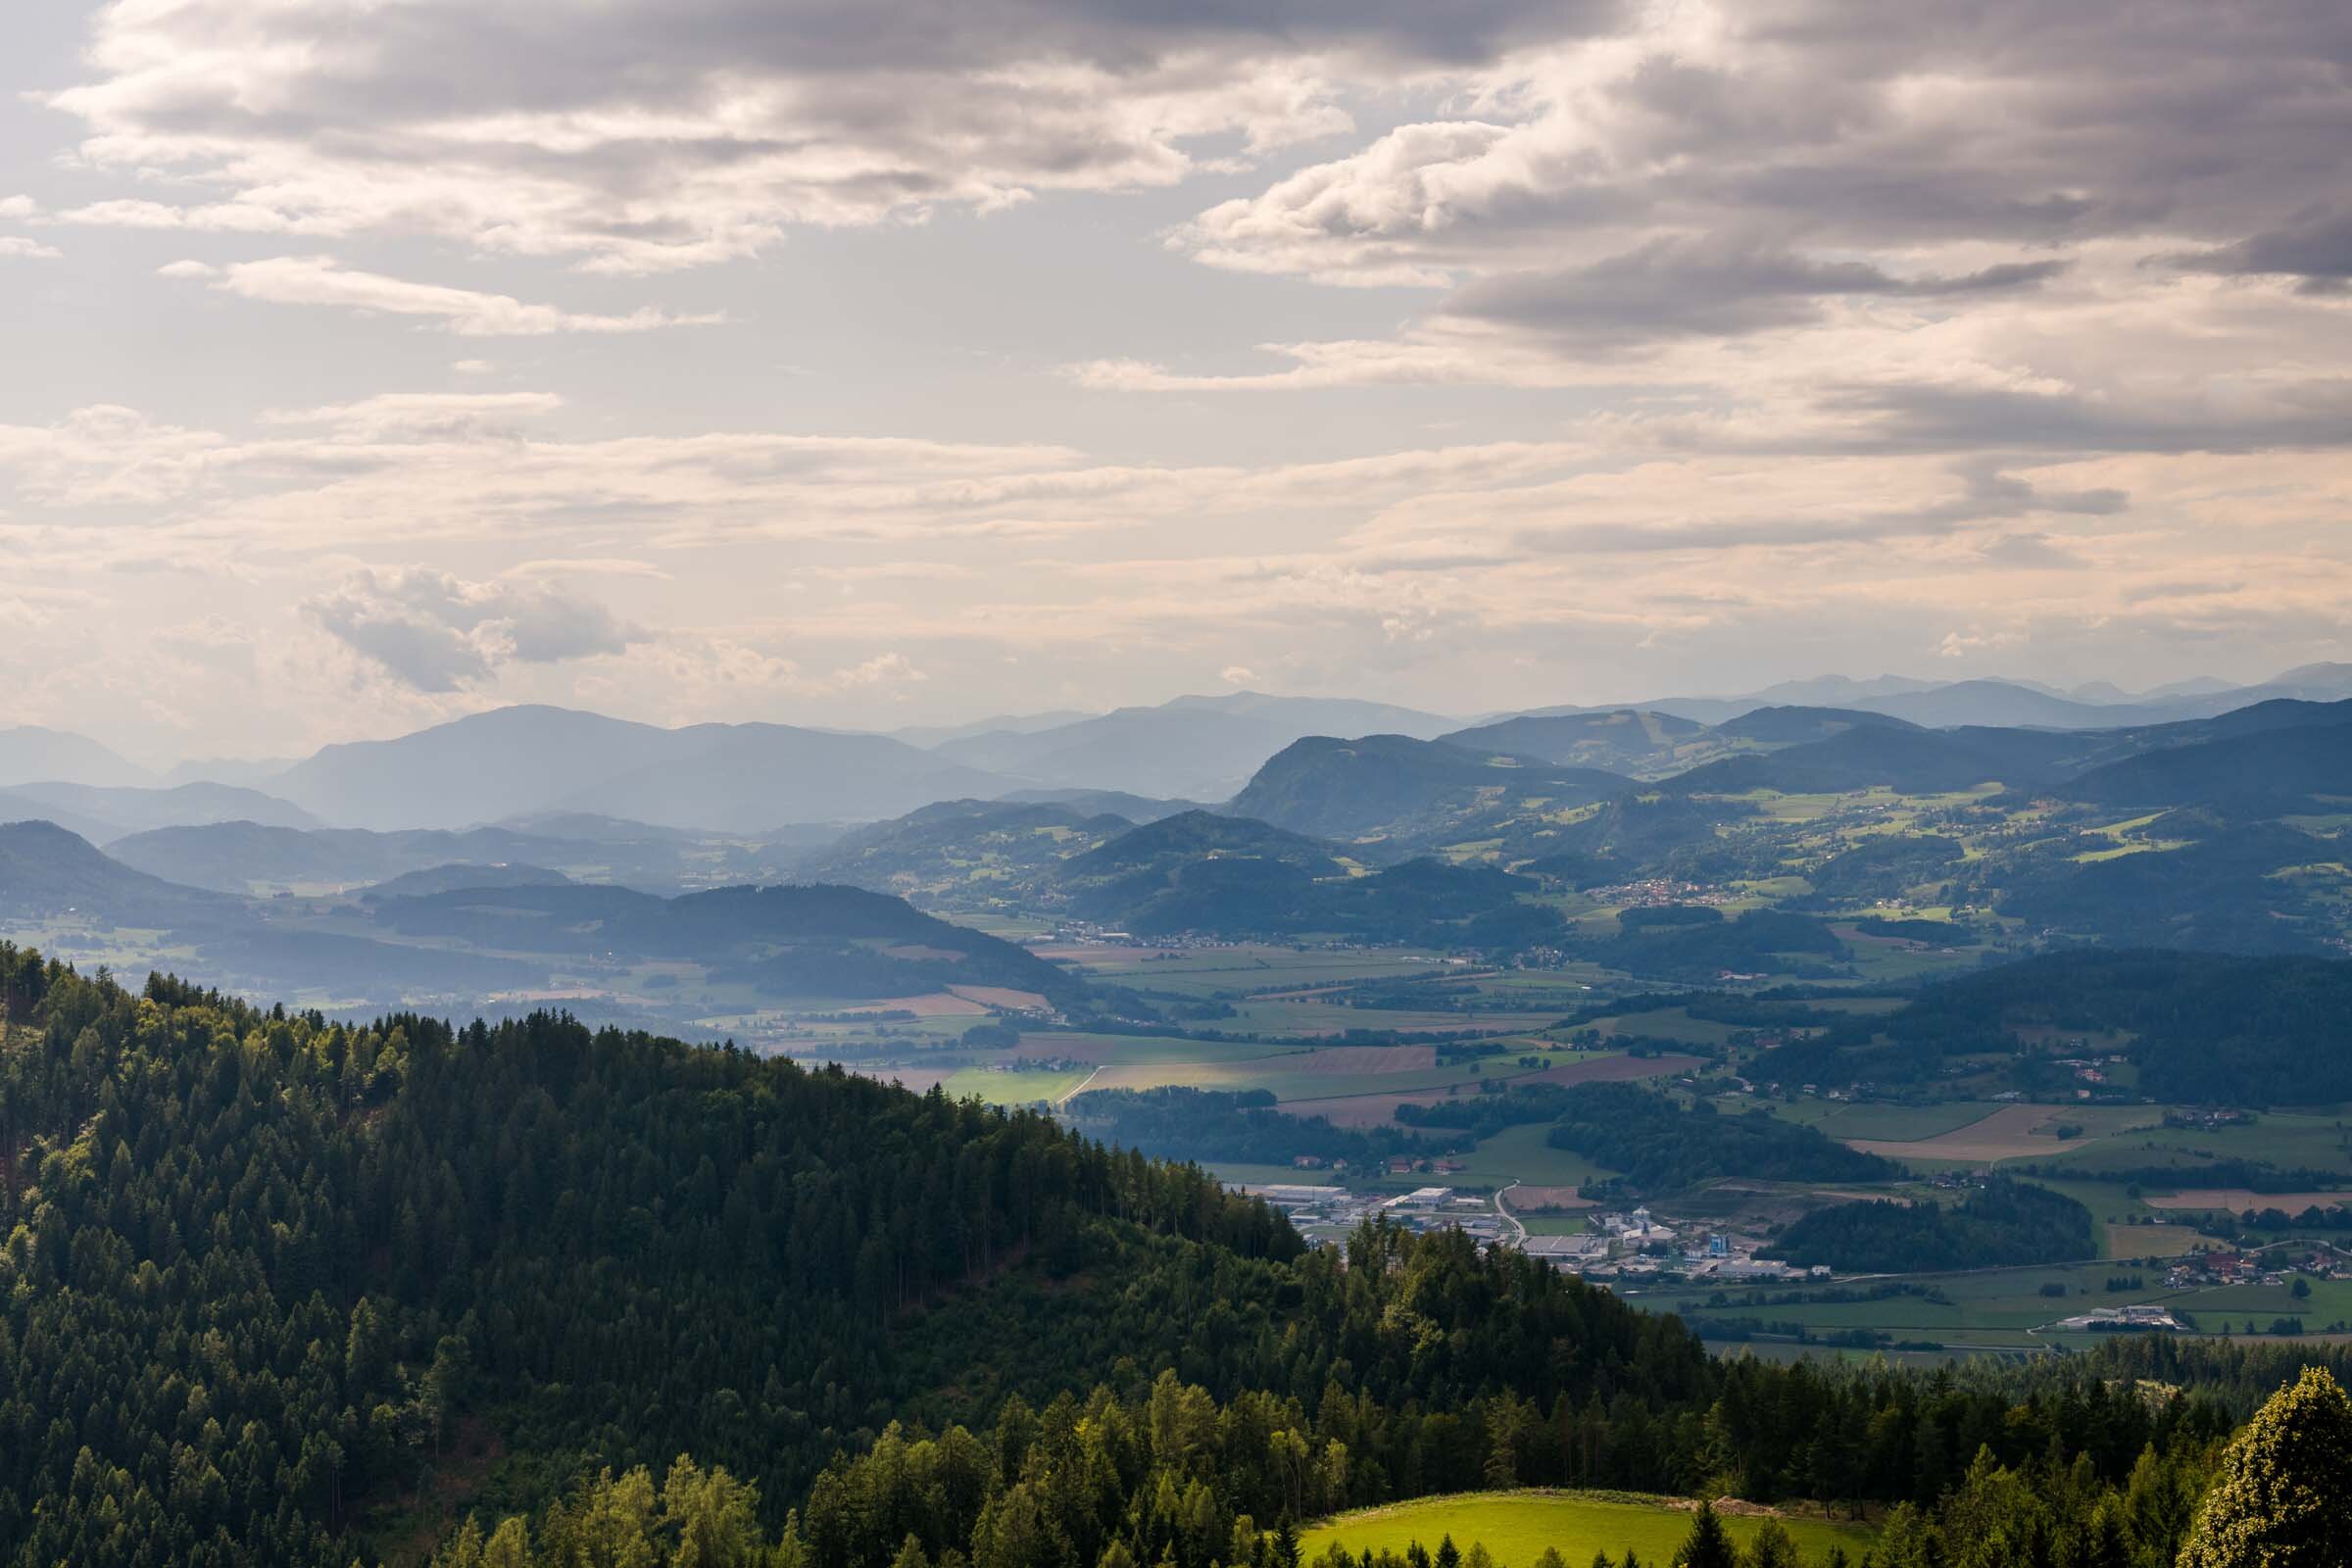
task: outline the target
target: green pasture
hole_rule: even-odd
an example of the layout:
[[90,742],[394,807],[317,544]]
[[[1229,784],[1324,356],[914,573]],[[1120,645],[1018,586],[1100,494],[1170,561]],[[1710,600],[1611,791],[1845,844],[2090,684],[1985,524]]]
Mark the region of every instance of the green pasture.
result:
[[[2216,1159],[2260,1160],[2284,1168],[2303,1167],[2352,1177],[2352,1123],[2335,1108],[2297,1112],[2258,1112],[2254,1124],[2203,1130],[2156,1126],[2106,1139],[2096,1146],[2063,1156],[2068,1167],[2089,1171],[2134,1169],[2147,1166],[2178,1166],[2182,1187],[2212,1185],[2201,1177],[2199,1168]],[[2151,1117],[2169,1107],[2149,1107]]]
[[[1425,1498],[1347,1513],[1311,1526],[1300,1534],[1300,1560],[1312,1561],[1336,1542],[1359,1555],[1370,1547],[1400,1552],[1414,1541],[1433,1550],[1447,1537],[1465,1553],[1472,1544],[1483,1544],[1501,1568],[1529,1568],[1548,1546],[1571,1564],[1588,1563],[1598,1550],[1620,1558],[1630,1546],[1646,1562],[1666,1563],[1690,1532],[1693,1513],[1666,1499],[1622,1494],[1528,1490]],[[1835,1544],[1856,1557],[1874,1542],[1877,1532],[1866,1526],[1791,1517],[1782,1521],[1807,1559],[1819,1559]],[[1760,1525],[1757,1519],[1727,1515],[1725,1521],[1734,1539],[1745,1545]]]
[[1076,1090],[1090,1075],[1089,1071],[1057,1071],[997,1072],[979,1068],[963,1068],[942,1082],[943,1092],[952,1099],[975,1097],[986,1102],[1003,1105],[1026,1104],[1041,1101],[1057,1102]]
[[1030,1032],[1022,1034],[1022,1052],[1032,1056],[1083,1054],[1089,1059],[1099,1058],[1102,1065],[1149,1066],[1195,1063],[1226,1063],[1263,1059],[1282,1054],[1297,1054],[1312,1047],[1239,1041],[1199,1041],[1167,1036],[1133,1036],[1071,1032]]
[[1506,1128],[1485,1139],[1460,1159],[1463,1168],[1445,1179],[1458,1187],[1505,1187],[1515,1181],[1536,1187],[1571,1187],[1616,1174],[1574,1152],[1549,1148],[1544,1142],[1547,1126],[1532,1124]]

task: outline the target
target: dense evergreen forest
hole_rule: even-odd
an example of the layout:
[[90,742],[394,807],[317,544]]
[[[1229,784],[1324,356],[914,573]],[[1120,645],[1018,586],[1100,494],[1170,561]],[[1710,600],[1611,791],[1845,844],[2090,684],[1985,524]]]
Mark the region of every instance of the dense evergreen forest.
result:
[[1398,1154],[1426,1154],[1435,1147],[1398,1130],[1339,1128],[1325,1118],[1295,1115],[1276,1109],[1276,1097],[1267,1090],[1223,1091],[1164,1086],[1141,1090],[1098,1090],[1073,1096],[1062,1108],[1080,1130],[1106,1143],[1158,1157],[1200,1161],[1287,1165],[1301,1154],[1362,1166]]
[[1736,1176],[1778,1181],[1886,1181],[1902,1174],[1893,1162],[1833,1140],[1814,1127],[1783,1119],[1761,1109],[1727,1116],[1704,1099],[1689,1103],[1627,1082],[1575,1085],[1563,1094],[1560,1121],[1545,1134],[1550,1147],[1577,1152],[1604,1166],[1625,1172],[1626,1184],[1642,1191],[1672,1191],[1714,1178]]
[[1932,1526],[1983,1466],[2072,1500],[2052,1541],[2149,1472],[2191,1496],[2265,1365],[2177,1366],[2186,1396],[2144,1398],[2111,1363],[1961,1373],[1712,1360],[1676,1318],[1646,1315],[1513,1251],[1368,1225],[1341,1251],[1305,1251],[1286,1223],[1185,1167],[1114,1152],[1040,1118],[544,1015],[491,1026],[394,1016],[364,1028],[242,1004],[156,978],[137,993],[0,946],[0,1546],[9,1564],[319,1564],[416,1559],[439,1534],[444,1562],[719,1564],[1291,1568],[1290,1526],[1333,1507],[1488,1486],[1540,1483],[1910,1505]]
[[2202,1103],[2315,1104],[2352,1099],[2352,1056],[2341,1051],[2343,1019],[2352,1013],[2352,962],[2299,956],[2258,957],[2207,953],[2101,950],[2046,955],[1926,988],[1900,1010],[1881,1018],[1843,1020],[1813,1039],[1783,1045],[1769,1058],[1780,1081],[1827,1084],[1924,1082],[1938,1076],[1948,1058],[1984,1053],[2019,1054],[2018,1030],[2035,1026],[2090,1038],[2120,1031],[2140,1070],[2139,1089],[2154,1099]]
[[1801,1265],[1826,1264],[1840,1270],[1886,1273],[1969,1269],[2086,1259],[2099,1255],[2090,1213],[2079,1200],[2047,1188],[1998,1177],[1949,1209],[1932,1200],[1909,1203],[1882,1200],[1840,1204],[1806,1215],[1789,1226],[1767,1252]]

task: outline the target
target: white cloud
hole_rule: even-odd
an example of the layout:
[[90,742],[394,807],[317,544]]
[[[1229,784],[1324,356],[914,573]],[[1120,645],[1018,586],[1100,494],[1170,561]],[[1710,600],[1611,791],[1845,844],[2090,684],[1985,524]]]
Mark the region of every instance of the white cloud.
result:
[[0,236],[0,259],[40,260],[61,259],[62,252],[52,246],[21,236]]
[[217,271],[200,264],[174,263],[165,274],[179,277],[218,277],[215,288],[249,299],[286,304],[331,306],[366,312],[429,318],[461,336],[546,335],[560,333],[634,333],[683,325],[711,324],[723,318],[719,315],[674,316],[647,306],[625,316],[575,313],[496,294],[417,282],[345,269],[330,257],[287,257],[234,264]]

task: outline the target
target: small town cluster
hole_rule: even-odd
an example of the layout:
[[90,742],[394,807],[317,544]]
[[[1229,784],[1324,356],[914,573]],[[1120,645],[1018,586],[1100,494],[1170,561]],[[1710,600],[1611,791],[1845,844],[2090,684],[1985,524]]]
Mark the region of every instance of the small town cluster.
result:
[[1561,1271],[1596,1280],[1760,1282],[1829,1277],[1828,1267],[1800,1268],[1755,1255],[1759,1239],[1668,1224],[1645,1207],[1585,1215],[1586,1229],[1576,1234],[1531,1234],[1524,1221],[1493,1198],[1457,1194],[1452,1188],[1429,1186],[1398,1195],[1352,1192],[1336,1186],[1258,1184],[1244,1189],[1285,1212],[1311,1245],[1336,1245],[1364,1220],[1384,1217],[1410,1230],[1459,1229],[1482,1245],[1514,1247]]

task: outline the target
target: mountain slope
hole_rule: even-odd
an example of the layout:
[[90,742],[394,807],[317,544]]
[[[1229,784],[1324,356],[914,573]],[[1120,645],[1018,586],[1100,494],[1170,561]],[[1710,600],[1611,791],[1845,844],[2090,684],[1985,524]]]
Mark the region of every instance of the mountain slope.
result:
[[1230,805],[1229,810],[1298,832],[1330,839],[1426,848],[1469,836],[1523,813],[1592,804],[1631,788],[1629,779],[1599,770],[1545,764],[1394,735],[1346,740],[1318,737],[1300,740],[1267,761]]
[[1131,830],[1135,824],[1127,818],[1055,804],[965,801],[938,803],[888,822],[858,829],[795,863],[794,875],[810,880],[842,883],[953,906],[975,906],[1013,896],[1034,900],[1063,862]]
[[1691,720],[1665,713],[1619,710],[1605,712],[1516,717],[1453,732],[1437,738],[1445,744],[1475,752],[1488,752],[1527,758],[1557,764],[1595,768],[1627,775],[1676,765],[1679,748],[1706,734],[1706,727]]
[[1823,739],[1768,753],[1723,759],[1673,778],[1667,785],[1676,792],[1737,794],[1763,788],[1789,794],[1838,793],[1883,786],[1906,793],[1943,793],[1998,782],[2014,790],[2034,788],[2063,775],[2069,760],[2082,751],[2080,738],[2063,733],[2016,729],[1927,730],[1901,725],[1860,724]]
[[0,918],[29,918],[74,912],[132,926],[170,926],[191,918],[229,918],[238,911],[234,901],[207,891],[167,882],[114,860],[80,837],[45,820],[0,822]]
[[2155,751],[2096,767],[2061,786],[2068,799],[2113,806],[2146,805],[2210,807],[2237,816],[2271,816],[2306,810],[2341,810],[2352,802],[2352,722],[2329,725],[2257,731],[2199,744]]
[[393,740],[331,746],[277,775],[272,788],[332,823],[372,828],[462,827],[546,810],[590,812],[665,826],[750,834],[800,821],[892,816],[939,798],[996,793],[1007,784],[959,763],[881,736],[848,735],[770,724],[698,725],[672,730],[551,707],[517,707],[476,714]]

